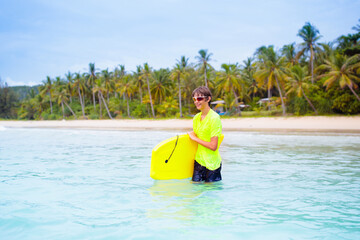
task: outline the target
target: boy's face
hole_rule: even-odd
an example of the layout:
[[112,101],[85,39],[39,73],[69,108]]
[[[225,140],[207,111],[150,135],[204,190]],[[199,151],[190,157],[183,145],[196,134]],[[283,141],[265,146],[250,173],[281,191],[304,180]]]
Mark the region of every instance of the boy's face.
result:
[[210,97],[206,97],[200,94],[195,94],[193,98],[194,102],[195,105],[197,109],[201,111],[202,110],[203,110],[208,107],[208,103],[211,99]]

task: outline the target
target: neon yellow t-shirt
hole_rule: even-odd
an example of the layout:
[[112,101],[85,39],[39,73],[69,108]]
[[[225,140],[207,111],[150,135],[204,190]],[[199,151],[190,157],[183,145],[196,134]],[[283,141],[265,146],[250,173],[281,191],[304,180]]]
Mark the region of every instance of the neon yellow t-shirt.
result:
[[[201,122],[201,112],[195,115],[193,119],[193,129],[197,137],[205,141],[210,142],[212,137],[216,136],[220,139],[222,131],[222,126],[221,122],[220,117],[216,112],[211,109],[210,110],[204,119]],[[199,144],[198,143],[198,147],[195,159],[199,164],[205,167],[210,170],[214,170],[220,167],[221,161],[221,157],[219,153],[219,150],[213,151]]]

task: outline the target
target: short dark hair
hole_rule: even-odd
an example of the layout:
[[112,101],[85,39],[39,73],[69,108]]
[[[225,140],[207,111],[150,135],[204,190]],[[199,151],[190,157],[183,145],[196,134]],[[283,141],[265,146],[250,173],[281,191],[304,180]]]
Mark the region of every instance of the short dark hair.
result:
[[[196,88],[192,93],[192,97],[194,97],[196,93],[198,95],[204,95],[202,96],[206,97],[206,101],[209,97],[212,99],[212,95],[211,92],[208,87],[203,86]],[[210,107],[210,102],[208,103],[209,105]]]

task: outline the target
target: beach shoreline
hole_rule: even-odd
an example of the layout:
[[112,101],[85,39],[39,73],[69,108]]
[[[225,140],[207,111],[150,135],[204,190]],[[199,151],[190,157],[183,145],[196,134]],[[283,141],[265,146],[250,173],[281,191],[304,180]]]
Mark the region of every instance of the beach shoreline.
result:
[[[271,117],[249,118],[226,118],[222,119],[223,131],[248,131],[287,132],[291,131],[298,132],[319,132],[342,133],[360,133],[360,116],[337,116],[333,117],[319,116],[307,117]],[[171,119],[161,120],[121,119],[119,120],[53,120],[29,121],[10,120],[0,121],[0,127],[11,128],[53,128],[76,129],[118,130],[179,130],[190,131],[192,128],[192,119]]]

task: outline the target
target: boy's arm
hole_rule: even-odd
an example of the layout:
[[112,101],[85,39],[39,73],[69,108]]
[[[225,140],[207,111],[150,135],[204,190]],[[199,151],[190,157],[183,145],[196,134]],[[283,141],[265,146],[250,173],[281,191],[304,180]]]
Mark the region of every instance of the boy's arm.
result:
[[202,139],[198,138],[194,132],[189,132],[188,134],[190,138],[190,139],[207,148],[213,151],[215,151],[217,149],[218,145],[218,137],[216,136],[212,137],[210,141],[211,142],[203,141]]

